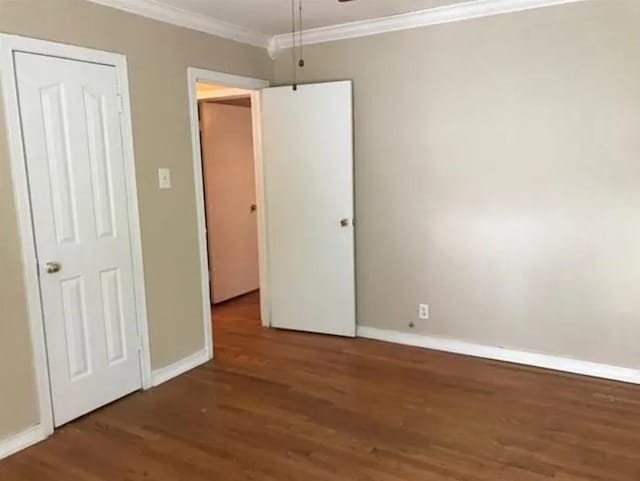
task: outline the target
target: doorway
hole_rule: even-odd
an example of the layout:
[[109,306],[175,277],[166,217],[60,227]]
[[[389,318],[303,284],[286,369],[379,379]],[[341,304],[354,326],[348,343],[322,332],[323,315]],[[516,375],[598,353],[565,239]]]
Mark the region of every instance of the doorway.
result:
[[[205,194],[205,170],[200,115],[201,102],[213,101],[215,91],[226,91],[220,96],[227,97],[224,101],[233,103],[242,102],[247,109],[247,102],[251,113],[251,133],[254,169],[253,170],[256,209],[252,212],[252,203],[248,205],[250,217],[244,221],[255,220],[258,261],[258,285],[260,289],[260,316],[263,327],[269,325],[267,304],[268,294],[264,230],[264,214],[259,207],[263,202],[261,151],[259,124],[259,90],[269,86],[269,81],[189,67],[187,71],[192,142],[197,215],[198,223],[202,294],[203,323],[207,347],[210,353],[214,353],[212,327],[212,307],[215,300],[213,293],[215,286],[215,258],[210,262],[211,254],[208,219],[207,198]],[[246,188],[249,182],[245,174],[243,184]],[[216,171],[210,168],[209,173]],[[243,208],[245,215],[247,206]],[[246,119],[246,109],[243,115]],[[247,149],[245,144],[245,158]]]
[[[212,263],[215,269],[210,277],[209,255],[216,250],[208,248],[207,220],[202,136],[198,106],[206,96],[205,89],[214,92],[230,89],[226,94],[245,96],[250,90],[250,100],[253,140],[261,321],[263,326],[350,337],[356,334],[355,303],[355,277],[352,84],[349,80],[292,86],[269,87],[266,81],[192,68],[188,68],[188,81],[199,229],[204,325],[209,351],[213,352],[211,300],[215,301],[216,283],[216,258]],[[235,104],[246,100],[232,98],[227,101]],[[246,214],[246,204],[238,212]]]
[[259,291],[259,274],[256,187],[251,100],[251,91],[202,82],[196,84],[198,95],[198,103],[207,231],[207,242],[209,257],[210,289],[211,303],[215,305],[254,291]]

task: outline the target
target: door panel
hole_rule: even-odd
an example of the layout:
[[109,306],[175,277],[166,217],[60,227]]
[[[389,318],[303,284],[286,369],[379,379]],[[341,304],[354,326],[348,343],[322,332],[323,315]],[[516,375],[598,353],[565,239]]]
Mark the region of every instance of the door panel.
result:
[[269,298],[272,326],[291,329],[348,336],[355,336],[355,284],[353,204],[352,82],[331,82],[320,84],[300,85],[295,91],[289,86],[261,90],[261,109],[269,281]]
[[90,348],[88,340],[88,333],[84,281],[84,277],[75,277],[64,280],[60,282],[63,312],[62,314],[66,336],[66,349],[69,362],[69,371],[71,380],[74,380],[82,376],[90,374]]
[[73,174],[69,148],[67,142],[70,137],[63,104],[64,100],[64,85],[59,84],[42,88],[40,92],[42,107],[42,116],[46,146],[46,150],[48,154],[49,179],[51,183],[53,208],[58,243],[77,243],[76,233],[77,217],[75,203],[71,187]]
[[[115,67],[25,53],[16,53],[15,60],[18,91],[38,262],[55,424],[57,426],[140,388],[141,383],[126,184],[116,71]],[[57,262],[61,268],[55,272],[47,272],[47,262]]]
[[115,268],[104,271],[100,273],[100,282],[102,290],[102,301],[106,330],[107,352],[108,365],[112,365],[127,358],[125,348],[127,344],[126,333],[124,322],[125,317],[123,312],[120,273],[119,269]]
[[89,153],[89,158],[91,166],[92,183],[94,198],[94,212],[98,237],[111,237],[115,235],[114,229],[115,221],[113,207],[113,186],[110,168],[112,161],[108,147],[108,121],[106,109],[106,99],[104,95],[94,94],[89,89],[83,88],[84,101]]

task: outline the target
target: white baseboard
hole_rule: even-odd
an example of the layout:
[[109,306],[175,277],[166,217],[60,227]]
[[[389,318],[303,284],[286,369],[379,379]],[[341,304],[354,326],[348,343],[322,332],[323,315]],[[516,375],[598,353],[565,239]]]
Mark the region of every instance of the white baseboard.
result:
[[2,459],[46,439],[49,435],[43,425],[36,425],[38,426],[31,427],[21,432],[4,439],[0,439],[0,459]]
[[635,384],[640,384],[640,370],[549,355],[477,344],[449,339],[364,326],[358,326],[357,331],[357,337],[366,338],[454,353],[548,369]]
[[170,365],[153,371],[152,374],[152,385],[156,386],[168,381],[173,378],[178,376],[200,365],[205,363],[211,359],[208,349],[206,349],[197,352]]

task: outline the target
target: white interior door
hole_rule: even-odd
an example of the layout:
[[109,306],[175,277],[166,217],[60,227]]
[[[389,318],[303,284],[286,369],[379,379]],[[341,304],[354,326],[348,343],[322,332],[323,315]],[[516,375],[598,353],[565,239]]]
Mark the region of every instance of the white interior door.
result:
[[261,90],[261,109],[266,221],[267,260],[269,276],[269,299],[272,327],[349,336],[355,336],[355,275],[354,270],[353,187],[352,86],[348,81],[301,85],[295,91],[289,86]]
[[141,383],[126,186],[117,79],[115,67],[18,52],[14,57],[38,262],[55,425],[60,425],[140,388]]
[[202,154],[205,189],[211,295],[214,304],[258,289],[259,283],[256,196],[251,106],[245,105],[231,105],[213,102],[205,102],[200,105]]

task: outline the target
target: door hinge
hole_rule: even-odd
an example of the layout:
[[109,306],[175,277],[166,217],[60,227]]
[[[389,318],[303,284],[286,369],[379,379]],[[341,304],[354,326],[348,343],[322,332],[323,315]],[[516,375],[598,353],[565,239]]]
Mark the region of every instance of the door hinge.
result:
[[117,101],[118,111],[119,113],[123,113],[124,111],[123,100],[121,95],[119,94],[117,94]]

